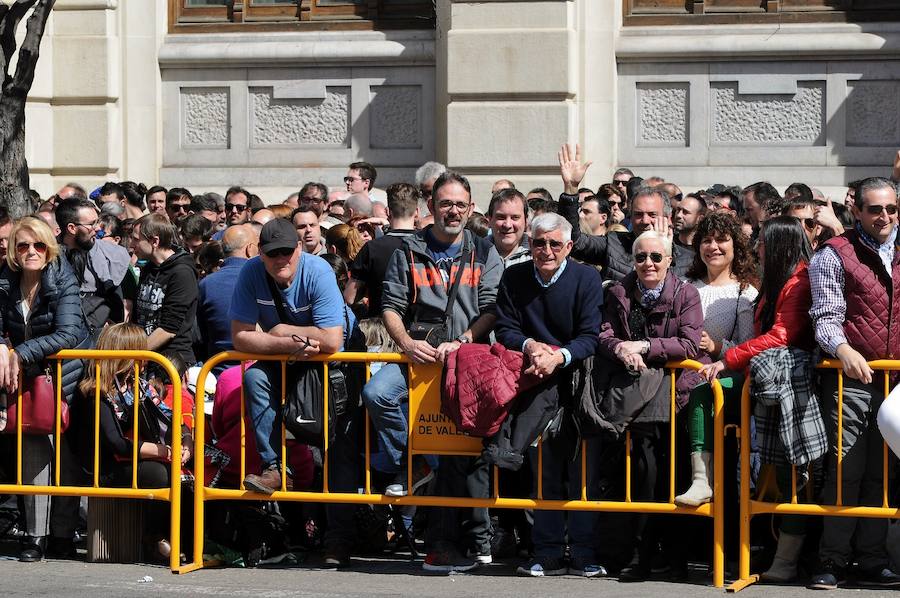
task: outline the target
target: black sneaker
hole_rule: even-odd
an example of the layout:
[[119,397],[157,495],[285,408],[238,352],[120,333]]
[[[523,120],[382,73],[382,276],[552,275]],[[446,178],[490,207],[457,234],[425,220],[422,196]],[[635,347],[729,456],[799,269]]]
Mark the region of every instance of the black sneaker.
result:
[[72,560],[77,559],[77,552],[74,540],[70,538],[62,538],[51,536],[48,541],[47,545],[46,554],[47,558],[55,559]]
[[825,590],[832,590],[837,589],[839,585],[845,583],[846,579],[844,568],[839,567],[830,561],[826,561],[822,565],[818,573],[812,577],[807,587],[808,589]]
[[517,568],[517,574],[521,576],[533,577],[556,576],[566,575],[568,569],[560,558],[536,557],[527,563]]
[[860,571],[857,577],[858,584],[863,586],[880,587],[895,587],[900,586],[900,576],[887,567],[883,567],[865,571]]
[[349,546],[343,543],[332,543],[325,546],[324,559],[324,567],[329,568],[345,568],[351,565],[351,551]]
[[642,564],[633,564],[622,569],[619,575],[619,581],[625,583],[641,582],[649,580],[652,576],[650,567]]

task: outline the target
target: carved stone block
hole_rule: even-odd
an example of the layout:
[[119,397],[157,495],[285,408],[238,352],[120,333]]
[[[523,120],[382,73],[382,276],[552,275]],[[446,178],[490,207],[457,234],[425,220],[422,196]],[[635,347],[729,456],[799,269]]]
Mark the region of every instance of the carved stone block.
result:
[[404,148],[418,148],[422,147],[421,122],[421,110],[422,90],[420,85],[383,85],[381,86],[371,86],[369,109],[370,147],[385,149]]
[[260,88],[250,88],[250,147],[318,145],[336,147],[349,147],[350,111],[350,88],[345,86],[328,86],[324,99],[275,99],[272,87]]
[[636,104],[638,112],[637,124],[638,128],[637,144],[641,146],[671,146],[686,147],[690,145],[689,118],[689,104],[690,92],[688,83],[636,83]]
[[710,143],[719,145],[780,143],[805,146],[820,146],[825,144],[824,124],[825,106],[825,83],[820,81],[798,82],[796,94],[739,94],[737,83],[725,82],[715,82],[711,84],[710,94],[711,108]]
[[230,147],[230,97],[228,88],[183,87],[181,91],[182,146],[188,148],[195,148],[226,149]]
[[897,147],[900,143],[900,81],[881,80],[875,81],[848,81],[846,132],[847,145],[859,147]]

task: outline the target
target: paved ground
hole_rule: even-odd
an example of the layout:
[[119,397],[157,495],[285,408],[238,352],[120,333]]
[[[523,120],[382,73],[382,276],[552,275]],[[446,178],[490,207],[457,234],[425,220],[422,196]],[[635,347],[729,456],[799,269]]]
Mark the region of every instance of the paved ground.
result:
[[[211,569],[178,576],[161,567],[132,565],[86,564],[82,562],[55,561],[27,564],[3,559],[0,564],[0,587],[4,596],[69,596],[76,598],[151,596],[252,596],[257,598],[306,597],[338,598],[357,596],[465,597],[520,598],[524,596],[564,596],[571,598],[582,596],[650,597],[671,598],[685,596],[722,596],[725,592],[710,586],[700,571],[694,572],[694,584],[651,582],[637,584],[621,584],[611,579],[583,579],[572,577],[529,579],[515,577],[512,566],[494,565],[481,569],[476,573],[441,576],[422,573],[419,563],[394,560],[370,560],[359,562],[353,571],[332,571],[305,564],[289,569]],[[779,598],[810,597],[812,592],[799,587],[779,587],[751,586],[739,595],[748,598],[768,597],[776,590]],[[896,596],[895,592],[868,590],[843,589],[826,594],[830,598]],[[150,575],[153,581],[139,581]]]

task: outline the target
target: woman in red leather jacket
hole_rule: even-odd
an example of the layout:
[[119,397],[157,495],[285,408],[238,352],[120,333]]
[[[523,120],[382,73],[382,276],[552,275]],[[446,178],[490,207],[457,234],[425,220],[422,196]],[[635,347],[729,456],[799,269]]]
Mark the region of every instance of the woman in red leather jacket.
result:
[[[736,371],[746,370],[752,358],[766,350],[778,347],[793,346],[812,351],[815,347],[813,326],[809,315],[811,296],[807,266],[812,252],[799,220],[791,216],[780,216],[765,222],[759,240],[760,261],[763,265],[763,277],[755,313],[755,337],[728,350],[722,360],[703,366],[699,373],[708,380],[712,380],[724,369]],[[762,574],[762,580],[783,583],[792,580],[797,575],[797,561],[805,535],[805,518],[801,516],[783,516],[780,523],[780,534],[775,558],[769,570]],[[779,487],[783,493],[792,485],[790,467],[776,467],[776,477]]]

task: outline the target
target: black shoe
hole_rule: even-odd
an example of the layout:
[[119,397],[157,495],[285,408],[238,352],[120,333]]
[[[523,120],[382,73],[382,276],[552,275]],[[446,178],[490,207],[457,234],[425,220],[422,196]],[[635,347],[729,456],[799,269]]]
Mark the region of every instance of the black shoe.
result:
[[19,562],[37,562],[43,560],[44,554],[44,548],[46,544],[46,537],[41,537],[39,538],[28,538],[21,551],[19,557]]
[[329,568],[345,568],[351,565],[351,551],[349,546],[343,543],[326,544],[324,556],[324,567]]
[[900,576],[887,567],[881,567],[866,571],[860,571],[857,577],[857,581],[861,586],[884,587],[893,587],[900,586]]
[[46,557],[54,559],[73,560],[77,558],[77,552],[74,540],[70,538],[66,538],[50,537],[47,544]]
[[807,587],[808,589],[829,590],[837,589],[839,585],[845,583],[846,579],[844,568],[839,567],[830,561],[826,561],[822,565],[818,573],[812,577]]
[[649,580],[651,576],[651,571],[649,566],[638,564],[626,567],[619,573],[619,581],[624,583],[641,582]]

